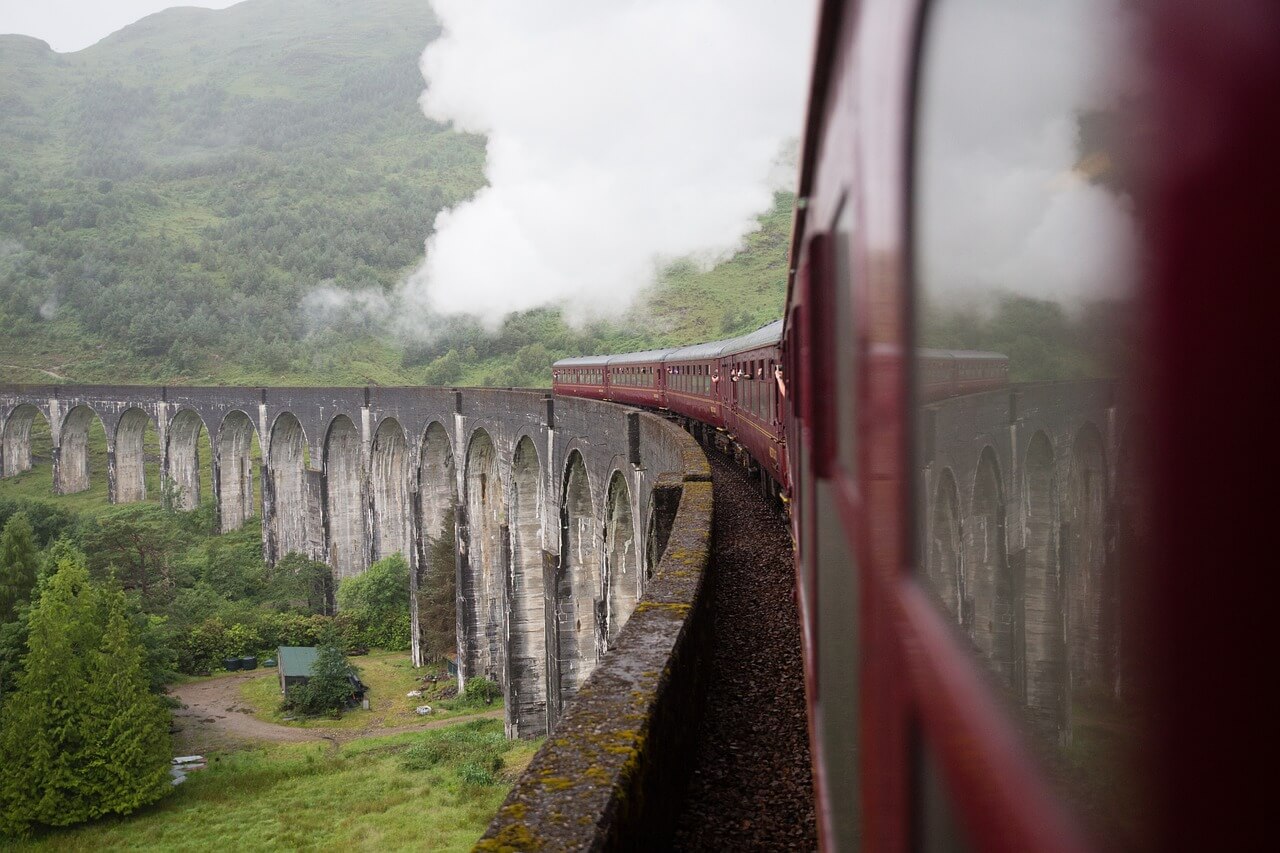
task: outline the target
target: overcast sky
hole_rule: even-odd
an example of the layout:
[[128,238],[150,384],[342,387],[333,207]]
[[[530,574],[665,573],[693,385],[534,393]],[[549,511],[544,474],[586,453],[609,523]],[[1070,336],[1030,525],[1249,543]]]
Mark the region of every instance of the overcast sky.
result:
[[0,0],[0,34],[18,33],[42,39],[58,52],[73,52],[92,45],[108,35],[150,14],[175,6],[198,7],[220,9],[235,5],[239,0]]

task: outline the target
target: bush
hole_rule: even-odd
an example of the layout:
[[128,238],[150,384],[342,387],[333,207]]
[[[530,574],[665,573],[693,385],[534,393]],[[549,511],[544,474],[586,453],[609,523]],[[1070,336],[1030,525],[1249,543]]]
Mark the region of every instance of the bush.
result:
[[489,784],[492,780],[492,775],[503,768],[502,754],[510,747],[502,731],[494,731],[483,721],[474,721],[444,730],[426,733],[425,740],[405,750],[401,765],[408,770],[419,771],[464,762],[459,769],[460,777],[465,767],[469,765],[489,775],[489,782],[478,782],[474,784]]
[[464,697],[467,704],[479,705],[483,704],[487,705],[491,704],[495,698],[501,697],[501,690],[498,684],[486,678],[481,677],[468,680],[465,686]]
[[354,691],[350,680],[352,676],[358,677],[358,670],[348,662],[342,652],[335,645],[322,645],[318,651],[317,658],[312,667],[312,674],[306,684],[293,687],[283,705],[284,709],[297,711],[309,716],[328,714],[338,715],[351,703]]

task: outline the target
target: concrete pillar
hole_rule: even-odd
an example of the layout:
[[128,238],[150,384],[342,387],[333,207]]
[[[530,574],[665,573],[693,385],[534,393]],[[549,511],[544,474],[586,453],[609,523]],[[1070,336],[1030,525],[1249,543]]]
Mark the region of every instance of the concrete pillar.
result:
[[322,489],[313,489],[310,496],[323,511],[321,516],[324,535],[318,541],[338,581],[361,574],[368,567],[368,548],[366,540],[364,470],[361,434],[349,418],[339,414],[330,424],[324,447],[323,476],[318,479]]
[[90,473],[87,446],[89,426],[95,415],[87,406],[80,405],[70,410],[62,420],[54,438],[53,463],[54,491],[59,494],[69,494],[85,491],[90,488]]
[[544,563],[541,484],[542,468],[534,442],[525,436],[517,445],[511,471],[511,502],[508,510],[510,553],[506,562],[510,569],[507,575],[508,622],[509,626],[507,721],[508,735],[514,737],[537,737],[547,732],[547,663],[546,600],[543,572]]

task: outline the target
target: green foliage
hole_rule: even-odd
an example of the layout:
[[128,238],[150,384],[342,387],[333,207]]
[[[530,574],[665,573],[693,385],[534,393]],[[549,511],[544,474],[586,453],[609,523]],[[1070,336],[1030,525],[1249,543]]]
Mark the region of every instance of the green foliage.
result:
[[1010,356],[1010,379],[1015,382],[1093,378],[1111,376],[1132,355],[1123,349],[1134,339],[1130,327],[1132,320],[1127,306],[1113,302],[1091,302],[1073,314],[1058,302],[1005,293],[996,295],[987,303],[949,306],[927,306],[921,335],[923,346],[953,349],[967,349],[999,352]]
[[110,814],[127,814],[168,792],[169,720],[163,705],[149,690],[142,645],[132,631],[123,594],[94,585],[84,567],[68,559],[42,588],[40,599],[30,612],[25,667],[17,680],[17,689],[0,710],[0,765],[7,769],[0,781],[0,834],[21,835],[35,826],[63,826]]
[[267,569],[266,593],[265,599],[278,608],[297,610],[310,614],[332,613],[334,600],[334,583],[332,569],[324,562],[311,559],[302,554],[294,552],[287,555],[279,560],[275,567]]
[[17,500],[10,498],[0,498],[0,527],[4,526],[13,515],[21,513],[28,518],[37,547],[46,548],[50,543],[71,531],[76,521],[76,515],[66,508],[42,501],[24,500]]
[[26,655],[29,632],[29,610],[23,607],[14,620],[0,624],[0,709],[15,688],[17,679],[23,669],[23,659]]
[[405,750],[400,764],[405,770],[422,771],[442,766],[455,766],[458,777],[471,784],[491,784],[493,777],[503,766],[502,756],[509,746],[504,735],[485,721],[475,721],[454,727],[436,736],[426,738],[420,743]]
[[340,621],[348,648],[378,648],[397,650],[408,648],[410,637],[409,586],[409,571],[407,562],[401,554],[395,554],[375,562],[363,574],[342,580],[337,591],[337,602],[340,609]]
[[338,587],[337,602],[340,609],[346,611],[372,611],[381,612],[407,610],[409,585],[408,565],[403,555],[397,553],[375,562],[363,573],[343,580]]
[[170,570],[172,559],[181,541],[181,533],[172,514],[154,504],[134,503],[115,507],[95,517],[82,536],[84,550],[89,556],[89,569],[100,578],[114,571],[126,590],[136,590],[146,604],[167,600],[172,594],[175,583]]
[[20,512],[9,518],[0,535],[0,622],[7,622],[13,619],[19,606],[29,601],[36,583],[39,558],[32,527],[26,515]]
[[467,679],[464,692],[464,696],[467,703],[475,706],[490,705],[496,699],[502,697],[500,685],[489,679],[481,677]]
[[285,702],[286,707],[310,716],[326,714],[339,715],[350,703],[353,696],[352,676],[358,676],[358,670],[348,662],[340,649],[330,643],[319,646],[310,677],[306,683],[291,687]]

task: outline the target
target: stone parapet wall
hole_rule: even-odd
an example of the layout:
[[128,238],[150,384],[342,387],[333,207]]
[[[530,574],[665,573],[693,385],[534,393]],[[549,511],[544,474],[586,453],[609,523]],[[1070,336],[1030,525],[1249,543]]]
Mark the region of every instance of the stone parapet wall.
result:
[[681,454],[682,470],[659,477],[653,491],[656,518],[651,536],[667,543],[640,602],[616,642],[591,675],[505,801],[476,850],[546,850],[663,849],[673,829],[670,823],[686,784],[706,692],[705,649],[710,640],[711,618],[707,579],[713,506],[709,466],[696,441],[670,424],[648,414],[639,416],[646,443],[664,443]]

